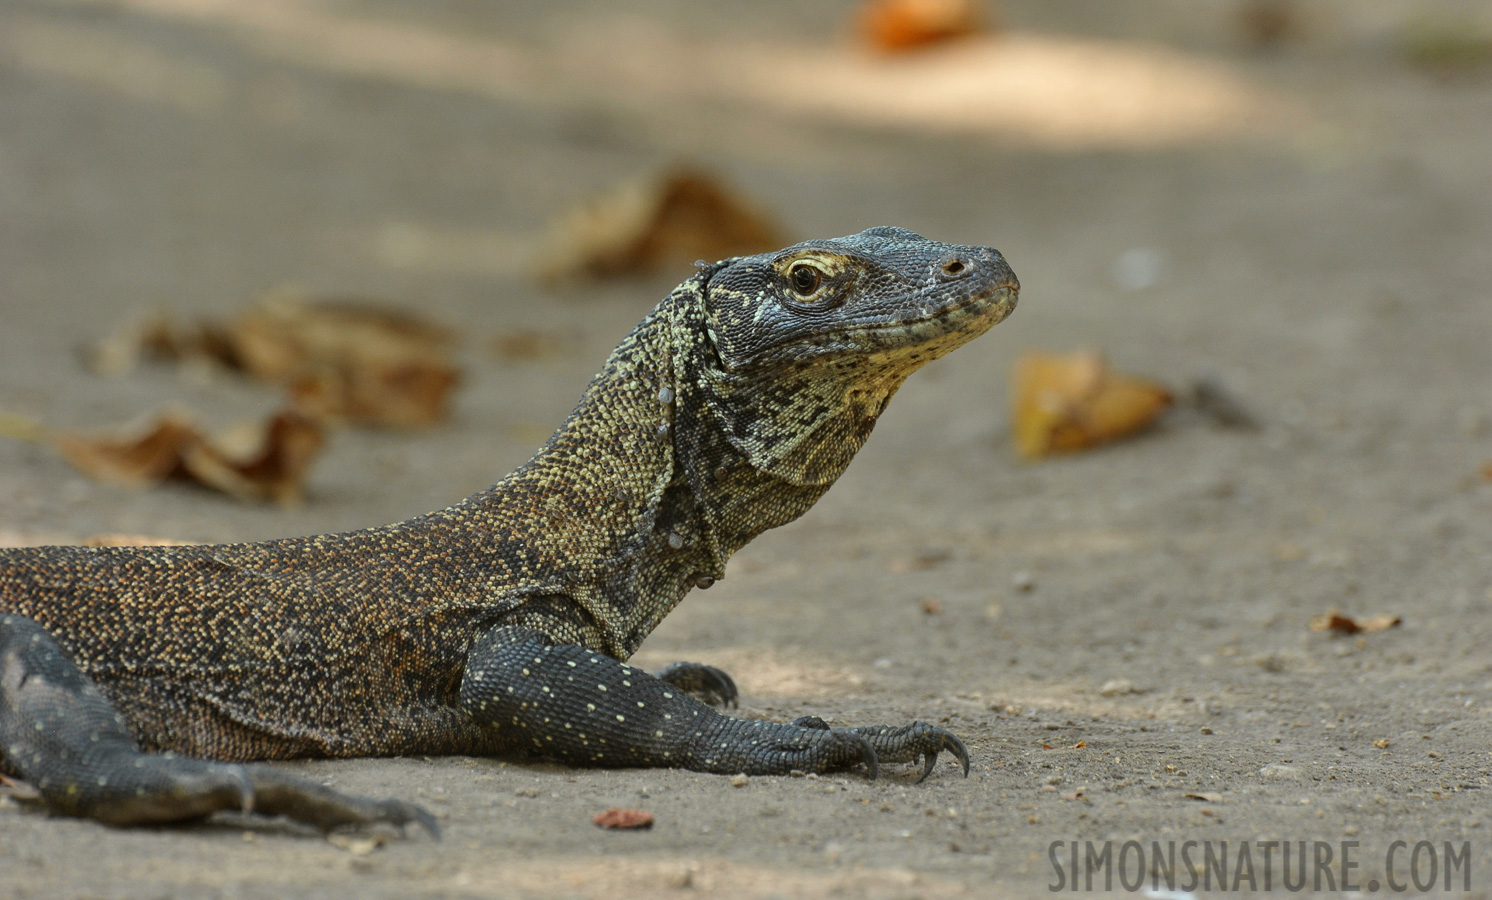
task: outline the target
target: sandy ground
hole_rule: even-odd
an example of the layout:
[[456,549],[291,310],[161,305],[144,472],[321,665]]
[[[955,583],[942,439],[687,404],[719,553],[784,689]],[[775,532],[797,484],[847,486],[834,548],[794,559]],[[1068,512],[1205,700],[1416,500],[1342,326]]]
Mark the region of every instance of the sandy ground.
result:
[[[668,771],[595,772],[466,757],[294,764],[348,791],[401,795],[436,809],[448,835],[350,849],[287,827],[226,820],[188,830],[127,832],[0,807],[0,894],[11,897],[615,896],[980,896],[1041,894],[1059,879],[1047,854],[1052,841],[1356,841],[1357,884],[1388,878],[1383,858],[1394,841],[1469,842],[1472,889],[1488,891],[1492,481],[1477,473],[1492,454],[1492,92],[1486,72],[1441,79],[1404,65],[1393,44],[1412,3],[1311,4],[1300,36],[1271,54],[1245,51],[1222,4],[1007,3],[1024,69],[986,47],[903,71],[925,95],[863,89],[868,69],[836,43],[846,5],[645,3],[623,17],[604,4],[567,4],[541,16],[477,2],[127,0],[121,3],[14,0],[0,16],[0,410],[73,427],[108,425],[178,402],[217,426],[256,417],[277,402],[272,391],[150,367],[113,381],[84,371],[75,349],[152,307],[217,317],[276,284],[391,298],[461,327],[468,380],[450,426],[415,435],[339,432],[298,510],[245,506],[184,487],[137,493],[88,483],[43,447],[0,440],[0,530],[37,537],[130,531],[220,542],[345,529],[401,519],[483,488],[519,463],[562,416],[609,348],[681,275],[546,293],[530,277],[537,237],[555,211],[614,181],[685,157],[715,168],[804,238],[897,223],[943,240],[999,246],[1025,284],[1020,308],[1005,325],[910,380],[847,475],[809,516],[742,551],[723,584],[690,597],[645,644],[643,664],[695,658],[729,668],[755,714],[860,723],[928,718],[964,736],[974,758],[967,781],[946,761],[932,776],[729,779]],[[1183,387],[1201,372],[1218,372],[1265,424],[1257,433],[1222,429],[1182,410],[1145,438],[1089,455],[1024,465],[1009,450],[1005,408],[1009,364],[1023,348],[1102,348],[1120,366]],[[490,337],[520,327],[573,335],[565,354],[503,365],[485,349]],[[1352,638],[1312,633],[1307,620],[1329,609],[1403,616],[1400,628]],[[650,808],[658,824],[645,834],[600,832],[590,817],[610,805]],[[1153,94],[1127,113],[1093,80]],[[991,80],[948,104],[939,91],[978,70]]]

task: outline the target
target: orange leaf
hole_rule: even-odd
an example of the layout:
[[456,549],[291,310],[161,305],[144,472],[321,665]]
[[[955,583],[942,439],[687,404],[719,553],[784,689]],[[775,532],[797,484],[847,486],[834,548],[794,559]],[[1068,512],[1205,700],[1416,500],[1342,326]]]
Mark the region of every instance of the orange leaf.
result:
[[643,809],[610,808],[596,815],[593,820],[594,824],[602,828],[615,829],[642,829],[651,828],[654,823],[653,813]]
[[858,28],[864,39],[873,49],[888,53],[897,53],[944,42],[976,33],[983,28],[983,11],[978,0],[872,0],[861,7],[858,16]]
[[1309,623],[1310,630],[1321,632],[1332,632],[1344,634],[1369,633],[1384,631],[1397,626],[1402,623],[1402,617],[1390,614],[1381,614],[1365,617],[1359,621],[1333,610],[1312,618]]
[[1065,355],[1034,353],[1027,353],[1017,362],[1013,379],[1013,434],[1018,452],[1028,458],[1087,449],[1140,431],[1151,425],[1173,402],[1169,391],[1153,382],[1112,372],[1099,354],[1090,352]]

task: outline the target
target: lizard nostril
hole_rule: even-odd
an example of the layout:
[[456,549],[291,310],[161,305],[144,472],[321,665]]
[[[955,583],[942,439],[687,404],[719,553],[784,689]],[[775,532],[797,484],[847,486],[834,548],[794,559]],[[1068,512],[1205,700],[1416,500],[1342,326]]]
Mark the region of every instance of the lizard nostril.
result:
[[970,271],[970,265],[962,258],[955,256],[945,259],[939,266],[939,274],[945,278],[956,279],[962,277]]

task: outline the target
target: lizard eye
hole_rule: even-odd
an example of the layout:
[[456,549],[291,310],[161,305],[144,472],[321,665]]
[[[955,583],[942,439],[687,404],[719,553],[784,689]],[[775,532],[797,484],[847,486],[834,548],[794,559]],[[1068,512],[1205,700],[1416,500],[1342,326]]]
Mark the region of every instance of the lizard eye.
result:
[[813,294],[818,288],[821,282],[822,276],[819,270],[811,265],[800,264],[793,267],[789,273],[789,279],[794,290],[800,295],[807,296]]

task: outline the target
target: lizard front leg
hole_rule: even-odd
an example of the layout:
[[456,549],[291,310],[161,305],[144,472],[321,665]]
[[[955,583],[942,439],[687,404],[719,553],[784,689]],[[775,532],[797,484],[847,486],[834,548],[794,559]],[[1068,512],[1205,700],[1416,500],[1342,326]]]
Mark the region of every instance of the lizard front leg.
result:
[[[490,630],[477,640],[469,658],[460,694],[462,707],[479,721],[512,734],[518,743],[533,752],[583,766],[675,767],[722,774],[785,775],[793,771],[822,772],[841,770],[864,764],[873,778],[878,770],[877,740],[896,758],[905,758],[906,741],[886,740],[892,729],[866,729],[873,736],[852,730],[829,729],[818,722],[783,724],[724,716],[674,685],[608,656],[575,644],[557,644],[532,629],[507,625]],[[942,730],[920,725],[919,737],[936,731],[939,749],[943,749]],[[937,756],[930,745],[913,752]]]
[[219,810],[255,811],[267,815],[284,815],[325,829],[382,822],[400,827],[415,821],[438,835],[434,819],[420,807],[395,800],[373,800],[349,796],[264,765],[232,764],[162,753],[141,753],[123,718],[44,629],[31,619],[16,615],[0,615],[0,759],[39,790],[42,802],[56,813],[92,818],[118,826],[163,824],[199,819]]

